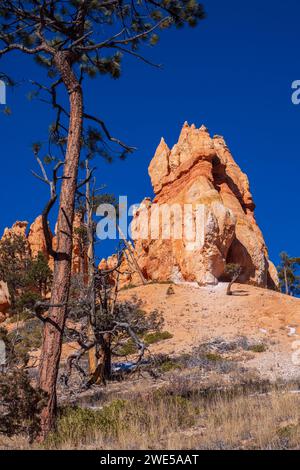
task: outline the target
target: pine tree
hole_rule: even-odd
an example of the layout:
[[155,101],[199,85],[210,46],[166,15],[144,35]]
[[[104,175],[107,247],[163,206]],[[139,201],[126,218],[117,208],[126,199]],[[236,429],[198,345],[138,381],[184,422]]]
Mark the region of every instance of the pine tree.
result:
[[[72,245],[72,232],[80,155],[87,141],[94,146],[92,151],[111,161],[111,155],[107,148],[107,142],[121,146],[121,158],[134,149],[112,136],[103,120],[97,116],[90,115],[86,110],[82,83],[85,78],[94,78],[105,73],[115,79],[120,76],[122,56],[129,55],[151,64],[141,51],[143,44],[154,45],[158,40],[158,32],[171,26],[180,27],[187,24],[193,27],[205,17],[203,7],[195,0],[148,0],[142,1],[112,0],[69,0],[1,0],[0,8],[0,57],[15,51],[32,56],[38,64],[46,69],[49,82],[45,85],[36,83],[36,90],[33,95],[45,93],[56,114],[55,122],[50,126],[50,152],[43,160],[55,163],[52,181],[48,178],[39,155],[39,146],[33,150],[43,173],[39,178],[49,185],[51,197],[43,212],[43,225],[49,253],[54,257],[54,274],[48,320],[45,324],[39,374],[39,385],[49,396],[48,402],[41,415],[42,439],[55,425],[56,401],[56,384],[61,352],[62,336],[65,324],[70,285]],[[57,199],[57,180],[62,178],[57,221],[57,250],[52,250],[47,218]],[[69,97],[69,110],[65,108],[59,101],[62,91]],[[51,149],[55,144],[63,159],[59,161]],[[59,169],[63,169],[63,176],[58,176]]]
[[30,288],[33,288],[37,290],[42,298],[45,297],[51,285],[52,279],[53,277],[51,269],[49,267],[47,260],[45,256],[42,252],[39,252],[36,258],[30,261],[28,268],[27,277],[27,282]]
[[288,295],[300,295],[300,275],[296,273],[299,272],[300,264],[300,258],[294,257],[290,257],[286,252],[282,252],[280,255],[281,262],[277,269],[278,269],[280,284],[281,291]]
[[12,308],[14,308],[19,294],[26,285],[26,281],[28,266],[30,262],[30,258],[28,250],[27,251],[26,240],[21,236],[13,233],[8,237],[3,237],[0,241],[0,279],[7,283],[11,299]]

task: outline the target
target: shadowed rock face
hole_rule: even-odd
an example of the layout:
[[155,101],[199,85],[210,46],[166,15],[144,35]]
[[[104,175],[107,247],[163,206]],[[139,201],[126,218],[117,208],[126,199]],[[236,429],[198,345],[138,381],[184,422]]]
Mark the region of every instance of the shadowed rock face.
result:
[[[200,204],[203,212],[201,218],[203,238],[201,243],[190,243],[188,238],[177,239],[172,236],[175,225],[178,221],[178,212],[171,213],[171,238],[167,240],[148,236],[135,242],[135,249],[139,264],[146,279],[160,281],[195,281],[201,284],[214,284],[225,279],[224,271],[226,263],[236,263],[241,265],[243,270],[239,280],[259,286],[274,288],[279,284],[275,267],[269,260],[266,246],[261,232],[255,220],[254,213],[255,205],[250,191],[248,178],[235,162],[223,138],[219,136],[210,137],[208,130],[203,125],[199,130],[185,122],[177,143],[170,150],[163,139],[162,139],[149,166],[149,173],[155,194],[154,200],[145,199],[136,213],[133,223],[133,230],[141,227],[149,214],[164,204],[175,205],[182,207],[187,204],[192,206],[191,222],[196,226],[196,209]],[[158,229],[161,234],[164,223],[161,218]]]

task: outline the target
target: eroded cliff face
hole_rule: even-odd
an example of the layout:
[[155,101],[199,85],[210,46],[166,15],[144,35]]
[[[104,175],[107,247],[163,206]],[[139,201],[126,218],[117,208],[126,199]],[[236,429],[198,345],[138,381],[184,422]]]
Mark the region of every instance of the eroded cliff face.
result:
[[[196,282],[201,285],[214,284],[226,279],[225,269],[226,263],[236,263],[242,267],[242,272],[238,281],[264,287],[274,288],[278,287],[278,275],[275,267],[269,259],[263,236],[255,220],[254,213],[255,205],[250,191],[248,179],[236,163],[223,138],[216,135],[212,139],[205,125],[198,129],[185,123],[180,134],[178,141],[171,150],[162,138],[149,167],[149,173],[155,194],[153,201],[146,197],[138,209],[132,223],[132,231],[139,235],[131,249],[146,281]],[[27,235],[27,222],[16,222],[11,229],[5,229],[4,236],[10,236],[13,232],[24,237],[29,251],[33,259],[39,252],[43,252],[53,270],[53,259],[48,255],[42,227],[42,220],[40,215],[31,226]],[[80,213],[75,215],[74,226],[72,266],[73,273],[86,273],[87,266],[85,249],[82,245],[80,233],[83,222]],[[141,278],[127,249],[121,268],[121,285],[140,284]],[[117,259],[114,255],[100,262],[99,269],[110,269],[117,265]],[[56,236],[52,236],[52,243],[55,250],[56,244]],[[153,223],[153,214],[159,214]],[[185,229],[192,228],[192,233]]]
[[[261,232],[254,217],[255,205],[250,191],[248,178],[241,170],[234,160],[223,138],[219,135],[211,138],[206,127],[196,128],[185,123],[177,143],[170,149],[162,139],[149,166],[149,173],[155,194],[153,202],[148,197],[144,200],[136,213],[132,226],[138,233],[155,211],[161,211],[165,204],[171,209],[170,238],[165,240],[161,235],[166,228],[166,220],[161,217],[154,231],[161,234],[156,239],[150,234],[135,241],[135,252],[140,267],[146,279],[158,281],[195,281],[202,285],[213,284],[225,279],[225,267],[227,263],[235,263],[241,265],[242,271],[239,281],[253,284],[258,286],[274,288],[278,285],[277,271],[268,258],[268,252]],[[179,206],[182,210],[181,217],[186,207],[191,211],[187,214],[188,225],[195,228],[195,238],[186,235],[184,229],[187,223],[185,218],[178,226]],[[183,236],[174,235],[183,223]],[[197,229],[200,235],[196,236]],[[132,275],[137,280],[136,274]]]
[[39,252],[43,253],[43,254],[49,262],[49,255],[47,249],[46,242],[43,230],[42,220],[42,216],[38,216],[35,220],[31,225],[29,231],[27,239],[29,244],[31,255],[32,258],[36,258]]
[[[6,228],[3,234],[3,238],[8,237],[8,238],[13,236],[13,234],[23,237],[25,241],[25,248],[32,259],[36,258],[39,252],[43,253],[48,262],[51,269],[53,270],[54,265],[53,258],[48,254],[42,223],[42,216],[38,216],[30,226],[28,231],[27,229],[29,225],[27,221],[18,221],[10,228]],[[83,221],[83,217],[81,213],[77,212],[74,217],[73,228],[73,243],[72,266],[72,273],[85,273],[87,269],[86,250],[83,244],[81,231],[84,225]],[[52,242],[52,246],[55,250],[57,243],[56,235],[51,234]]]
[[[24,245],[25,251],[24,255],[28,256],[32,259],[36,258],[39,252],[43,253],[51,269],[54,270],[54,260],[48,253],[42,225],[42,216],[38,216],[30,226],[28,231],[28,221],[16,221],[11,228],[5,228],[2,238],[11,238],[15,235],[23,238],[25,242]],[[73,243],[72,266],[72,270],[73,274],[85,274],[87,271],[87,258],[85,246],[83,246],[81,230],[83,226],[83,221],[82,214],[76,213],[74,218],[73,229]],[[7,284],[0,279],[0,322],[4,320],[11,305]],[[52,239],[52,245],[55,250],[56,247],[56,235],[51,235]]]

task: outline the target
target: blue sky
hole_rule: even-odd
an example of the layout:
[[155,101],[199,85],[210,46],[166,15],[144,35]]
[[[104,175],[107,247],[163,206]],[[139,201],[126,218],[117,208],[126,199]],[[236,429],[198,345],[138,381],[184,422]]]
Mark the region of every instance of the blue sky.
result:
[[[171,147],[176,142],[184,120],[199,126],[204,123],[212,134],[220,134],[224,136],[237,162],[248,175],[257,207],[256,216],[265,238],[272,259],[277,262],[279,252],[283,250],[295,256],[300,254],[298,244],[300,223],[298,213],[299,204],[300,144],[299,134],[300,106],[293,105],[291,99],[293,81],[300,78],[300,64],[298,55],[300,2],[296,0],[271,0],[244,2],[237,0],[208,0],[204,2],[208,18],[195,29],[172,30],[164,33],[157,47],[144,50],[149,58],[164,65],[161,71],[130,58],[125,61],[122,76],[117,82],[106,77],[91,81],[86,89],[86,109],[105,120],[112,133],[138,149],[128,160],[108,164],[100,160],[96,161],[98,182],[107,184],[107,190],[118,195],[128,195],[130,203],[140,202],[145,196],[153,196],[147,168],[162,135]],[[31,149],[32,141],[43,140],[52,116],[47,106],[37,101],[28,101],[26,95],[30,87],[28,81],[33,78],[43,79],[44,70],[36,68],[31,59],[17,54],[1,60],[0,70],[12,75],[20,83],[15,89],[8,91],[8,103],[13,113],[10,117],[0,114],[0,153],[1,157],[0,190],[1,203],[0,232],[16,220],[32,220],[41,212],[48,190],[31,176],[30,170],[35,167]],[[101,243],[99,255],[107,255],[112,249],[111,244]]]

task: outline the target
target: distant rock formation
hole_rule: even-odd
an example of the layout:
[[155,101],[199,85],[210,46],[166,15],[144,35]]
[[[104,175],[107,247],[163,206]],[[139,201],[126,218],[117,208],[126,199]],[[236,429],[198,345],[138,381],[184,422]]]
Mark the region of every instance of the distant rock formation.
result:
[[[43,253],[51,269],[54,270],[54,260],[48,253],[42,225],[42,216],[38,216],[30,226],[28,231],[28,221],[16,221],[11,228],[5,228],[2,238],[10,238],[15,235],[23,237],[25,242],[25,256],[29,256],[33,259],[36,258],[39,252]],[[80,273],[86,274],[87,270],[87,259],[86,250],[82,242],[82,235],[80,231],[83,226],[82,214],[78,213],[75,213],[73,228],[73,243],[72,266],[72,272],[77,274]],[[10,306],[8,290],[6,284],[0,280],[0,314],[5,312]],[[56,235],[52,235],[52,245],[55,250],[57,241]]]
[[[135,241],[135,249],[137,260],[145,278],[154,281],[196,281],[201,285],[217,283],[222,280],[226,280],[225,267],[227,263],[240,264],[243,270],[238,281],[264,287],[275,288],[279,285],[276,268],[269,259],[263,236],[256,222],[254,215],[255,205],[250,191],[248,178],[241,170],[234,160],[223,138],[217,135],[211,138],[205,125],[198,129],[185,123],[183,127],[177,144],[171,150],[162,139],[149,166],[149,173],[156,196],[152,202],[148,197],[143,201],[135,215],[132,225],[133,230],[142,227],[146,219],[150,220],[150,212],[161,207],[165,204],[183,207],[187,205],[192,207],[189,223],[196,226],[197,208],[200,204],[202,208],[201,228],[203,236],[201,244],[192,244],[185,235],[180,239],[174,238],[174,228],[178,221],[176,211],[171,214],[171,239],[154,239],[150,236]],[[129,282],[127,273],[126,282],[138,283],[138,276],[133,272]],[[161,218],[158,229],[161,235],[164,226]],[[108,265],[112,264],[113,259],[108,259]]]
[[9,238],[13,236],[14,235],[21,236],[25,238],[26,236],[26,232],[28,224],[28,222],[26,221],[16,221],[11,228],[5,228],[2,239],[3,238]]
[[49,255],[47,251],[46,241],[44,236],[42,220],[42,216],[40,214],[31,225],[29,230],[28,237],[28,242],[30,247],[31,257],[36,258],[39,252],[43,253],[43,254],[49,262]]
[[[48,253],[42,225],[42,216],[38,216],[30,226],[27,236],[28,221],[16,221],[11,228],[5,228],[3,235],[3,237],[10,237],[14,234],[23,237],[26,242],[25,246],[28,247],[28,251],[32,259],[36,258],[39,252],[43,253],[47,260],[51,269],[53,270],[54,264],[53,259]],[[82,243],[82,237],[80,231],[83,226],[83,218],[81,213],[77,212],[74,217],[73,228],[73,244],[72,267],[72,273],[85,273],[87,269],[86,253]],[[52,245],[55,250],[57,243],[57,237],[52,235]]]

